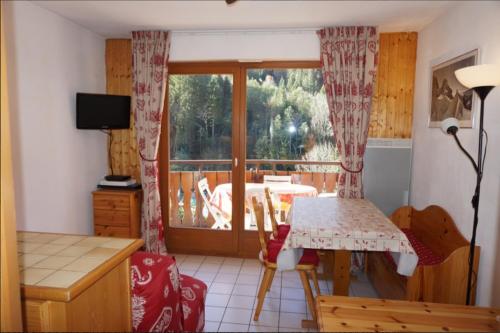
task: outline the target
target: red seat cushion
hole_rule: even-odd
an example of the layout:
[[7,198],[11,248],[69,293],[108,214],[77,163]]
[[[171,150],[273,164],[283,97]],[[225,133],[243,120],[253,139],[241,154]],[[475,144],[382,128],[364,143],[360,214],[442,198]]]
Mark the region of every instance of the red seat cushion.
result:
[[[283,245],[284,241],[282,240],[268,240],[267,247],[268,255],[267,260],[272,263],[276,263],[278,255]],[[317,266],[319,263],[319,258],[315,250],[311,249],[304,249],[304,253],[299,261],[299,264],[308,264]]]
[[[419,240],[413,232],[410,229],[404,228],[400,230],[402,230],[405,234],[416,253],[419,259],[418,260],[417,266],[426,265],[435,265],[441,263],[444,259],[444,257],[436,254],[428,247]],[[385,256],[389,261],[391,263],[396,267],[396,263],[395,263],[393,258],[389,252],[385,252]]]
[[207,285],[203,282],[190,276],[180,274],[181,288],[181,299],[183,315],[183,330],[190,332],[202,332],[205,324],[205,302],[207,290]]
[[285,240],[290,230],[290,225],[286,224],[279,224],[277,227],[278,234],[277,239],[280,240]]

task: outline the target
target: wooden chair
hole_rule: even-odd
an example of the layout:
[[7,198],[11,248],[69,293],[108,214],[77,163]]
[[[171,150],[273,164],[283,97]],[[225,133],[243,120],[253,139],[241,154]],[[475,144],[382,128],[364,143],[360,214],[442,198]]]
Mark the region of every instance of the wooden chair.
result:
[[[259,240],[261,247],[261,255],[265,270],[258,292],[258,301],[254,316],[254,321],[258,321],[259,317],[267,291],[270,289],[277,267],[277,256],[280,250],[283,245],[283,241],[275,239],[268,239],[264,227],[264,211],[262,203],[258,202],[254,196],[252,202],[257,225]],[[309,309],[312,315],[314,322],[316,322],[317,318],[313,293],[309,281],[308,274],[310,274],[315,287],[316,294],[320,296],[320,291],[317,276],[316,268],[319,262],[319,259],[315,251],[306,249],[303,256],[295,267],[299,274],[303,285]]]
[[216,207],[211,203],[212,194],[210,190],[208,185],[207,178],[202,178],[198,183],[198,188],[201,196],[204,202],[206,207],[212,216],[214,217],[215,221],[211,228],[214,229],[222,229],[231,230],[231,221]]
[[[278,224],[276,217],[276,212],[273,204],[272,197],[270,190],[267,186],[265,189],[265,195],[269,213],[270,217],[273,235],[273,238],[276,239],[284,240],[288,234],[290,229],[290,225],[286,224]],[[280,214],[280,211],[277,212]]]

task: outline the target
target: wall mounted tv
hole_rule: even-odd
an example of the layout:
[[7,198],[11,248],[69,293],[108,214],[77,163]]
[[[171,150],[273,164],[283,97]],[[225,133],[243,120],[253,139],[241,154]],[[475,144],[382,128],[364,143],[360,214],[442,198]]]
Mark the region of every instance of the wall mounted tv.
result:
[[130,126],[130,110],[131,100],[130,96],[124,96],[100,94],[78,93],[76,95],[76,125],[77,129],[128,129]]

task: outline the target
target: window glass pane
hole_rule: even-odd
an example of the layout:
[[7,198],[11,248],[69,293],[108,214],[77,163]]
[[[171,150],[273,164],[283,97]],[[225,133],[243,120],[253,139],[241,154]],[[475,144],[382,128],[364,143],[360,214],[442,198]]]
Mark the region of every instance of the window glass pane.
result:
[[205,228],[227,230],[231,230],[231,199],[232,117],[232,103],[233,81],[232,75],[209,74],[197,75],[179,75],[169,75],[170,155],[170,205],[171,209],[170,220],[170,226],[176,227],[199,228]]
[[[246,194],[247,200],[263,187],[256,184],[265,182],[264,175],[275,175],[288,176],[289,188],[285,185],[275,189],[272,194],[276,220],[284,223],[293,197],[297,195],[307,195],[307,189],[293,184],[315,187],[318,193],[333,191],[328,182],[335,178],[339,168],[334,162],[338,160],[329,116],[321,69],[269,69],[251,69],[247,71],[247,135]],[[255,222],[250,215],[245,222],[245,230],[255,230]],[[270,221],[266,221],[266,229],[271,230]],[[274,184],[270,189],[272,193]]]

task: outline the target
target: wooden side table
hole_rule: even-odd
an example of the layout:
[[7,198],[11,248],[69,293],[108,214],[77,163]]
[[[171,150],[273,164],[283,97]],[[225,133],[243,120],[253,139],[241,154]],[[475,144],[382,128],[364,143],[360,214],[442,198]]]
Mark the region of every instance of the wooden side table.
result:
[[94,234],[98,236],[133,238],[141,238],[141,215],[142,193],[141,189],[100,189],[93,192]]

